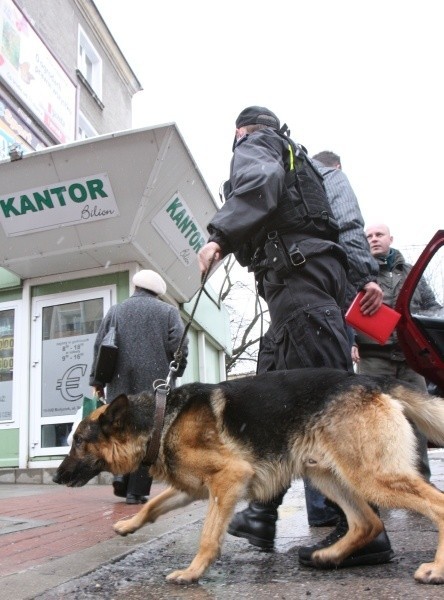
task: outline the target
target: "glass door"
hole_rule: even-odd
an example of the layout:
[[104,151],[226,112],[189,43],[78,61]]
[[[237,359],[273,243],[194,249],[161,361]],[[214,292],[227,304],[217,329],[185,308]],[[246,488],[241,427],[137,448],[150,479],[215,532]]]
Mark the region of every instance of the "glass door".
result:
[[30,457],[58,455],[67,451],[67,439],[76,413],[82,406],[84,396],[91,396],[89,381],[93,355],[93,347],[97,331],[104,315],[110,307],[113,287],[99,290],[70,293],[37,298],[33,301],[31,341],[31,381],[30,408],[31,420]]

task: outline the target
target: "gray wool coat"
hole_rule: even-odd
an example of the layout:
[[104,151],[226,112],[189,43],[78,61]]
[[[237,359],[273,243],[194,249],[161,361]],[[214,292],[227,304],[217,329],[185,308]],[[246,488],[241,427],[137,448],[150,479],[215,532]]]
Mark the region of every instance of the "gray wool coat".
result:
[[[146,390],[152,391],[152,383],[157,379],[165,379],[169,373],[170,364],[178,347],[184,331],[184,326],[177,308],[159,299],[149,291],[137,288],[133,295],[118,305],[112,306],[102,321],[96,337],[90,383],[93,387],[102,383],[93,379],[99,346],[112,324],[112,317],[116,314],[118,355],[116,370],[113,379],[106,385],[106,397],[109,402],[121,393],[136,394]],[[187,365],[188,343],[186,337],[182,346],[183,357],[176,375],[181,377]]]

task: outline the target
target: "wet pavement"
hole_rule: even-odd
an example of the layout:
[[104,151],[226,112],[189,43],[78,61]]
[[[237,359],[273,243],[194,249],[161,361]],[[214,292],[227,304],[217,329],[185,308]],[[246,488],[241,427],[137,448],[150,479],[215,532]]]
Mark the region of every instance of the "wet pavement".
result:
[[[94,485],[73,489],[52,485],[0,484],[0,599],[82,600],[91,598],[117,600],[156,599],[216,600],[277,598],[282,599],[315,597],[329,600],[359,597],[363,599],[436,599],[444,597],[444,587],[420,585],[412,579],[418,564],[433,560],[437,542],[437,530],[433,523],[421,516],[399,510],[381,511],[396,556],[389,565],[327,571],[320,571],[300,566],[297,559],[298,547],[321,539],[330,532],[329,528],[308,528],[302,482],[296,482],[287,494],[280,509],[275,553],[265,553],[253,548],[244,540],[227,535],[220,557],[198,584],[183,587],[165,582],[165,576],[174,569],[186,567],[194,556],[206,507],[205,502],[198,502],[164,516],[132,535],[123,538],[113,533],[112,523],[139,510],[113,496],[111,486]],[[444,491],[444,450],[430,450],[432,482]],[[152,489],[153,496],[165,487],[155,482]]]

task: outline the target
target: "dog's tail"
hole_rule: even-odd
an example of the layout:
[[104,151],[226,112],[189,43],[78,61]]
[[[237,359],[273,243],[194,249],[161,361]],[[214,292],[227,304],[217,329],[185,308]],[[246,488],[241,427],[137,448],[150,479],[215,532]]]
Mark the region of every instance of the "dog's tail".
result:
[[408,419],[414,423],[429,440],[438,445],[444,446],[444,398],[432,396],[409,387],[400,384],[393,386],[389,393],[394,398],[401,404],[405,415]]

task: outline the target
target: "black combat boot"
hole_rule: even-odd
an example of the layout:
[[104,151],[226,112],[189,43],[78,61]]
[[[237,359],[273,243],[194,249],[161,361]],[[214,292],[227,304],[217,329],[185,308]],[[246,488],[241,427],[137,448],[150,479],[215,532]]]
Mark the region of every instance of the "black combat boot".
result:
[[[333,564],[317,565],[312,558],[312,554],[316,551],[331,546],[346,534],[348,530],[348,525],[344,514],[342,514],[335,529],[322,541],[312,546],[299,548],[298,554],[300,563],[307,566],[326,569],[331,568],[338,568],[355,566],[372,565],[387,563],[393,558],[394,554],[388,537],[385,529],[373,540],[365,546],[349,556],[340,564]],[[374,509],[378,514],[378,511]]]
[[235,514],[228,527],[228,533],[234,536],[239,537],[246,538],[250,544],[269,551],[273,550],[276,531],[276,523],[278,516],[277,507],[273,504],[265,504],[257,502],[251,502],[248,507],[239,513]]
[[228,528],[228,533],[234,536],[245,538],[249,541],[249,543],[264,550],[273,550],[276,531],[276,524],[278,517],[278,508],[281,504],[287,489],[283,493],[276,497],[270,503],[251,502],[247,508],[233,516]]

